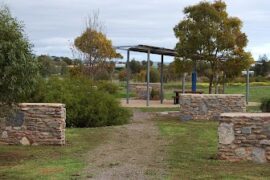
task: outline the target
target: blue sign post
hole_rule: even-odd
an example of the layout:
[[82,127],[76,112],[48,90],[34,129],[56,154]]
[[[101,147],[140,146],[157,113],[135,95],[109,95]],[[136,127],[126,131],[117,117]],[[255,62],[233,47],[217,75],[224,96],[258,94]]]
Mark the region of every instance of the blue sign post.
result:
[[192,92],[196,92],[197,86],[196,88],[197,75],[196,71],[193,71],[192,74]]

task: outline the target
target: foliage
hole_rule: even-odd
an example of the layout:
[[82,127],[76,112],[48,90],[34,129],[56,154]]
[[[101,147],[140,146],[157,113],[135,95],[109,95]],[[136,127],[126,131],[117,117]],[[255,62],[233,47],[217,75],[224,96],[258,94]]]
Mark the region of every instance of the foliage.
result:
[[[163,67],[163,82],[167,83],[167,82],[171,81],[175,81],[179,80],[181,74],[180,72],[178,73],[175,72],[178,71],[176,67],[175,66],[175,62],[173,62],[168,65],[164,64]],[[161,72],[161,64],[158,64],[158,68],[160,74]]]
[[262,112],[270,112],[270,98],[265,98],[267,99],[263,99],[261,104],[260,108]]
[[84,72],[83,74],[83,65],[79,65],[75,66],[69,69],[69,74],[72,78],[73,77],[83,76]]
[[194,66],[194,63],[190,60],[178,58],[175,58],[175,61],[173,63],[175,69],[175,73],[182,75],[184,73],[190,73],[192,70]]
[[101,30],[100,25],[101,27],[99,20],[98,21],[98,16],[97,14],[90,18],[86,28],[82,34],[74,40],[74,48],[79,52],[82,59],[85,63],[85,69],[86,69],[85,73],[91,77],[93,79],[94,79],[97,68],[98,69],[102,68],[103,71],[104,67],[108,64],[105,62],[109,61],[114,58],[121,58],[122,56],[118,53],[115,50],[112,45],[112,43]]
[[68,69],[67,65],[68,65],[66,62],[70,63],[69,60],[72,61],[71,59],[67,58],[65,58],[65,61],[58,57],[53,56],[53,57],[45,55],[41,55],[37,57],[37,61],[39,62],[39,67],[40,67],[39,71],[42,76],[44,77],[48,77],[52,75],[65,75],[68,73]]
[[184,9],[185,18],[174,28],[175,34],[179,41],[176,46],[177,51],[179,56],[185,59],[189,59],[193,61],[205,61],[209,62],[211,69],[210,73],[209,92],[210,94],[212,92],[213,82],[217,87],[217,79],[214,83],[214,79],[220,71],[224,71],[223,75],[232,76],[240,72],[244,69],[249,67],[253,60],[250,53],[245,52],[244,48],[246,47],[248,41],[245,33],[241,32],[242,24],[241,20],[236,17],[230,17],[226,11],[226,4],[222,1],[216,1],[212,3],[204,1],[196,5],[190,6]]
[[[150,81],[151,83],[155,83],[160,81],[160,75],[158,70],[153,68],[151,68],[150,71]],[[142,82],[146,82],[147,80],[147,71],[145,70],[141,70],[140,73],[138,73],[135,77],[137,78],[134,78],[138,81]]]
[[146,70],[141,70],[136,76],[136,80],[141,82],[145,82],[146,81],[146,77],[147,75]]
[[112,46],[112,42],[109,40],[107,38],[103,33],[90,28],[87,28],[83,33],[83,34],[75,39],[74,43],[77,49],[84,53],[86,59],[88,64],[91,66],[101,61],[103,61],[117,57],[117,53],[115,51]]
[[96,69],[94,80],[98,81],[103,80],[110,80],[111,77],[108,71],[101,68],[97,68],[99,69]]
[[[145,60],[144,59],[141,63],[143,67],[143,69],[147,69],[147,61]],[[150,66],[151,68],[153,65],[153,61],[149,60]]]
[[109,93],[110,94],[116,94],[118,91],[118,86],[115,84],[111,83],[107,81],[99,81],[96,83],[97,85],[98,90],[104,91]]
[[105,126],[123,124],[127,122],[129,117],[129,113],[125,109],[121,107],[118,101],[112,96],[108,93],[99,89],[98,90],[94,87],[94,83],[88,79],[83,77],[69,78],[61,78],[53,77],[48,79],[44,85],[38,89],[39,96],[32,100],[35,102],[58,103],[62,103],[66,104],[67,114],[67,127],[90,127]]
[[120,71],[119,70],[118,77],[119,81],[126,81],[127,73],[128,72],[124,69]]
[[262,77],[269,75],[270,75],[270,62],[267,56],[265,55],[261,56],[260,56],[256,64],[255,65],[251,70],[253,70],[254,71],[256,76],[264,76]]
[[23,25],[17,19],[12,17],[10,12],[7,7],[0,7],[0,75],[1,79],[0,84],[0,101],[2,104],[6,104],[10,105],[17,102],[21,102],[27,99],[27,98],[33,89],[33,85],[35,84],[38,71],[38,67],[36,62],[33,57],[32,53],[31,46],[24,34]]
[[160,91],[159,90],[155,90],[154,87],[151,91],[150,95],[150,99],[153,100],[159,100],[160,98]]
[[135,60],[136,59],[132,59],[129,63],[130,70],[132,74],[136,74],[140,72],[143,68],[143,66],[140,62]]
[[[151,83],[155,83],[160,81],[160,75],[158,70],[153,68],[151,68],[150,71],[150,81]],[[147,76],[146,79],[147,81]]]

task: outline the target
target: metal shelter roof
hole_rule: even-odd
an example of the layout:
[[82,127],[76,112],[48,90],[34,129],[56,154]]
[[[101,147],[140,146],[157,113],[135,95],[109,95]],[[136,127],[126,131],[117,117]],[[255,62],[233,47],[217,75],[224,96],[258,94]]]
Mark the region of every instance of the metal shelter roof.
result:
[[116,47],[116,49],[123,50],[127,50],[137,52],[148,53],[149,50],[151,54],[163,55],[175,57],[177,54],[177,53],[174,49],[170,49],[166,48],[158,47],[146,45],[137,45],[133,46],[120,46]]

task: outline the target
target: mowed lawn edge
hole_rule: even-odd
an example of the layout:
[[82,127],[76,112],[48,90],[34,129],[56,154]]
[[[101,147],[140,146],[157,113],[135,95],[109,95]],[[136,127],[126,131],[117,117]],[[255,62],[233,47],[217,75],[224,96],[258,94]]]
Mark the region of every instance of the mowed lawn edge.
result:
[[270,175],[270,164],[256,164],[252,162],[242,162],[234,163],[218,160],[217,161],[218,137],[217,132],[218,122],[214,121],[196,121],[182,122],[177,119],[179,118],[166,117],[157,119],[157,125],[162,136],[167,139],[170,143],[167,148],[168,154],[167,162],[169,167],[168,169],[169,179],[269,179]]
[[67,141],[65,146],[32,146],[0,145],[0,179],[58,179],[62,179],[83,178],[81,173],[83,169],[87,164],[85,156],[86,156],[88,152],[95,148],[103,142],[109,137],[111,127],[102,127],[100,128],[66,128],[66,139]]

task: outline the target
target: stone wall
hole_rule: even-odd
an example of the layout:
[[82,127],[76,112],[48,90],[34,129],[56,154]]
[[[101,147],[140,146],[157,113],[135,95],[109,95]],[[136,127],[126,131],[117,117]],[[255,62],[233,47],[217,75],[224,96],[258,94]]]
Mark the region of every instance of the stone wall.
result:
[[220,115],[218,131],[219,138],[218,155],[219,159],[231,161],[250,160],[261,163],[266,162],[270,162],[270,113],[224,113]]
[[14,115],[5,120],[1,122],[0,127],[0,143],[5,144],[11,144],[34,145],[65,145],[65,128],[66,112],[64,104],[56,104],[34,103],[23,103],[19,105],[18,109]]
[[246,110],[246,106],[245,97],[244,95],[230,94],[181,94],[179,95],[180,113],[180,119],[184,120],[188,120],[195,119],[201,120],[218,119],[218,118],[221,113],[230,112],[245,112]]
[[[138,86],[142,86],[147,87],[147,83],[130,83],[129,86],[129,90],[133,92],[136,92],[136,87]],[[160,91],[161,84],[159,83],[149,83],[149,86],[153,89]]]
[[[145,86],[136,86],[136,99],[147,99],[147,87]],[[151,99],[150,95],[151,96],[152,87],[149,87],[149,96]]]

